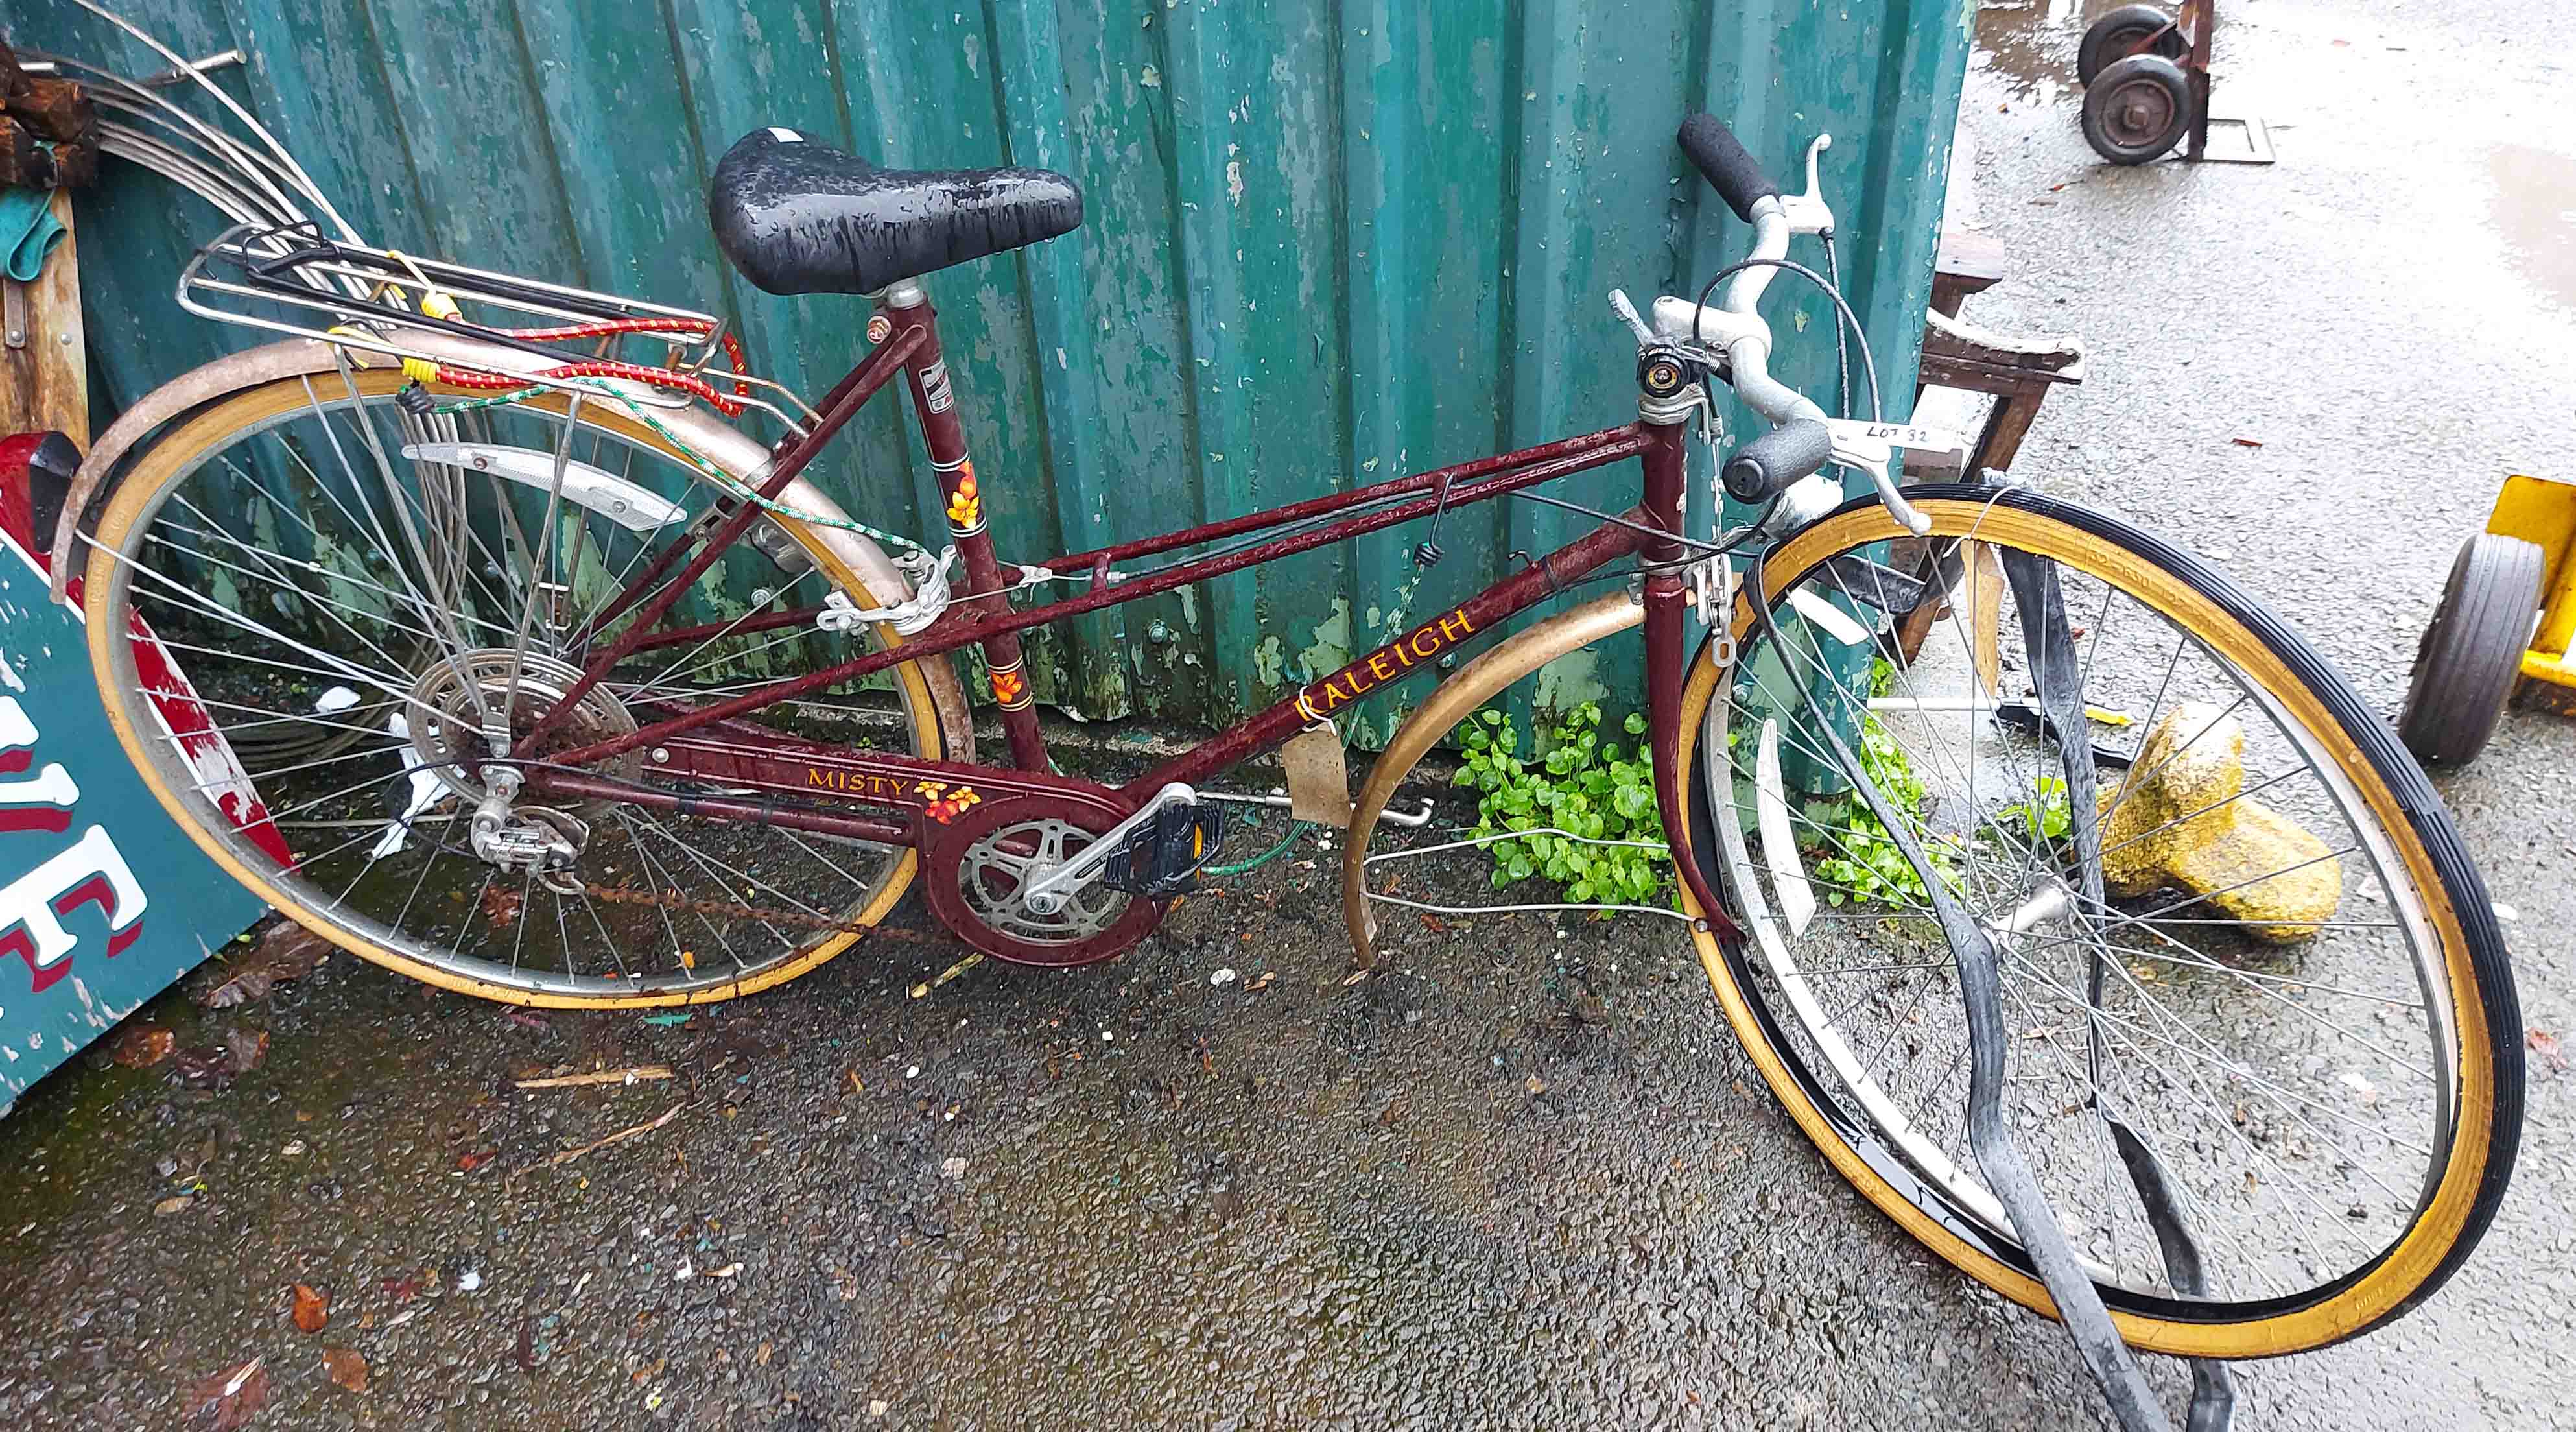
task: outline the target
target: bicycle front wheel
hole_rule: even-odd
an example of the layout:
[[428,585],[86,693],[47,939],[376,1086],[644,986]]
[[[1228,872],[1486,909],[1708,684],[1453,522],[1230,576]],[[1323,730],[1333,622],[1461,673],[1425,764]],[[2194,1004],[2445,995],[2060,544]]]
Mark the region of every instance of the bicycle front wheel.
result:
[[[898,901],[917,867],[913,850],[595,800],[528,812],[577,854],[542,880],[533,868],[506,870],[476,854],[470,828],[481,787],[463,758],[484,753],[496,727],[524,735],[638,614],[617,596],[631,576],[676,567],[726,489],[666,430],[603,398],[575,405],[560,393],[497,406],[439,387],[426,414],[397,401],[403,375],[382,370],[284,379],[235,392],[179,422],[133,457],[91,536],[84,595],[93,670],[119,741],[169,813],[216,860],[286,915],[356,954],[443,987],[505,1002],[572,1007],[674,1005],[737,997],[794,977],[848,947]],[[667,625],[688,635],[638,649],[562,722],[554,750],[623,733],[688,706],[833,657],[836,639],[774,617],[842,591],[864,608],[878,605],[856,574],[795,513],[774,512],[695,581]],[[905,662],[866,692],[771,707],[761,719],[796,735],[928,756],[948,754],[941,711],[964,709],[945,663]],[[669,775],[641,750],[598,772],[679,795],[724,794],[724,788]],[[139,670],[128,630],[150,630],[185,679]]]
[[[1732,1026],[1798,1124],[1859,1191],[1952,1265],[2040,1313],[2052,1307],[1966,1144],[1967,1030],[1951,952],[1931,914],[1927,874],[1978,916],[1999,949],[2009,1036],[2007,1122],[2126,1338],[2154,1351],[2229,1359],[2291,1352],[2354,1336],[2405,1312],[2458,1268],[2491,1220],[2515,1158],[2523,1095],[2517,1002],[2491,904],[2439,800],[2383,721],[2293,632],[2191,556],[2098,515],[2024,491],[1954,486],[1908,494],[1933,521],[1926,578],[1916,587],[1889,544],[1904,534],[1868,499],[1845,507],[1782,542],[1763,566],[1777,644],[1738,600],[1731,665],[1704,653],[1686,690],[1684,755],[1695,775],[1691,845],[1749,936],[1728,948],[1702,934],[1699,953]],[[2198,1250],[2199,1274],[2176,1276],[2123,1160],[2130,1140],[2154,1155]],[[1931,861],[1917,870],[1841,774],[1821,723],[1831,722]],[[2045,585],[2063,596],[2062,646],[2033,645],[2022,607]]]

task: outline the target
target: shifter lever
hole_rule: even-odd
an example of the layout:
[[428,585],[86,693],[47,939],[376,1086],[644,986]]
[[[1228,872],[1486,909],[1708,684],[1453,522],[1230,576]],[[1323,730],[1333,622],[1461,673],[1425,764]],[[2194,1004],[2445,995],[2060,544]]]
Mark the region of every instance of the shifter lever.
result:
[[1631,329],[1641,349],[1653,346],[1659,341],[1622,289],[1614,288],[1608,294],[1609,305],[1616,316]]

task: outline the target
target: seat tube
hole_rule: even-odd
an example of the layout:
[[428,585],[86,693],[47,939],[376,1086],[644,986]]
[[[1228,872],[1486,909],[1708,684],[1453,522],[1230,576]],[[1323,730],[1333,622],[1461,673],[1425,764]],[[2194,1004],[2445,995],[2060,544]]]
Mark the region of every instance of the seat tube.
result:
[[[965,442],[953,382],[944,360],[932,307],[919,283],[907,280],[891,286],[879,301],[893,324],[920,323],[925,338],[907,363],[906,376],[926,447],[940,482],[950,534],[957,548],[967,591],[988,594],[961,604],[976,616],[1007,611],[1008,599],[988,528],[984,497]],[[1015,766],[1023,770],[1044,771],[1051,767],[1024,667],[1022,644],[1017,633],[1004,633],[980,642]]]

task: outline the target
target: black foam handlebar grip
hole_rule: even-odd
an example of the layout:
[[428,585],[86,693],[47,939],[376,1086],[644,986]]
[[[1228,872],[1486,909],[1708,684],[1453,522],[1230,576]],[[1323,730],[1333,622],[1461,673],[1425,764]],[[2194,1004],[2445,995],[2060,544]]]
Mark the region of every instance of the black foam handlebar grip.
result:
[[1694,114],[1683,122],[1677,136],[1677,143],[1741,220],[1752,222],[1751,206],[1759,199],[1781,193],[1778,186],[1721,121],[1708,114]]
[[1832,437],[1826,424],[1812,419],[1794,419],[1745,443],[1726,461],[1720,478],[1728,495],[1745,504],[1759,504],[1821,469],[1832,456]]

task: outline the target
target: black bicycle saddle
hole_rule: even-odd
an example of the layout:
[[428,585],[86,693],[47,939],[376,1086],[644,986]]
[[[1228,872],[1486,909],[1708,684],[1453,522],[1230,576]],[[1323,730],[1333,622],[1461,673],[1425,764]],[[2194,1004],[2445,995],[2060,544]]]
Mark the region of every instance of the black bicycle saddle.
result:
[[972,170],[889,171],[783,128],[763,128],[743,137],[720,159],[707,198],[714,231],[723,254],[754,284],[770,294],[866,293],[934,270],[1061,235],[1081,225],[1083,199],[1071,179],[1044,169],[1013,167]]

